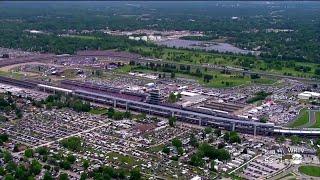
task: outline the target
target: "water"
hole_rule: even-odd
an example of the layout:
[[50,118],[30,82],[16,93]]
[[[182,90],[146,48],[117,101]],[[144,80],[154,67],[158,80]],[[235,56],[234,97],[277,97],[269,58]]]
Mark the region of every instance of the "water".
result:
[[258,52],[247,50],[241,49],[236,47],[231,44],[227,43],[221,43],[209,41],[201,41],[191,40],[173,39],[169,39],[171,40],[166,40],[157,42],[156,44],[161,45],[163,45],[169,47],[181,48],[194,49],[200,49],[208,51],[212,51],[213,50],[224,53],[229,52],[237,54],[243,54],[256,53]]

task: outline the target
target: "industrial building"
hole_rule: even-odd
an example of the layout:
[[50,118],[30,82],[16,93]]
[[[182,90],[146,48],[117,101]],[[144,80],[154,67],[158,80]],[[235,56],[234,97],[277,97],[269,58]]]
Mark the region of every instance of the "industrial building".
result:
[[304,91],[306,92],[303,92],[299,94],[298,93],[298,98],[302,100],[308,100],[312,98],[320,98],[320,93],[314,92]]

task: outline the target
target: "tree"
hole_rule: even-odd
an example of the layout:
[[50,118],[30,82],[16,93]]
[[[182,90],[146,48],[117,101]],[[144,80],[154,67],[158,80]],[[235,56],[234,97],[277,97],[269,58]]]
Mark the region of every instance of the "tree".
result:
[[89,168],[88,167],[90,166],[90,164],[88,160],[84,160],[82,166],[85,170]]
[[260,118],[259,121],[263,123],[266,123],[268,120],[268,118],[264,116]]
[[22,118],[23,115],[21,110],[20,109],[16,109],[16,111],[15,112],[18,119]]
[[5,167],[0,167],[0,176],[4,176],[6,173],[5,169],[3,168]]
[[295,145],[302,143],[301,142],[301,138],[296,135],[294,135],[290,137],[291,141],[292,144]]
[[37,160],[32,160],[30,168],[30,172],[35,175],[37,175],[41,172],[42,166]]
[[315,74],[320,76],[320,68],[316,68],[318,69],[315,69]]
[[204,130],[205,134],[209,134],[213,132],[211,131],[213,131],[211,127],[206,127]]
[[43,180],[54,180],[54,178],[53,178],[51,173],[47,171],[46,171],[43,177]]
[[280,143],[282,143],[287,139],[283,136],[280,136],[276,138],[276,141]]
[[28,158],[34,157],[33,156],[34,153],[33,149],[26,149],[24,153],[24,156]]
[[177,139],[179,138],[174,138],[172,141],[172,145],[176,147],[177,148],[182,147],[182,143],[181,140]]
[[7,174],[4,178],[4,180],[15,180],[15,179],[11,174]]
[[7,134],[0,134],[0,141],[5,142],[9,140],[9,135]]
[[168,102],[173,103],[177,102],[177,97],[172,91],[169,95],[168,100]]
[[190,159],[190,162],[189,163],[194,166],[202,166],[204,163],[204,161],[201,156],[200,156],[196,154],[194,155],[192,155]]
[[12,160],[12,156],[10,152],[6,151],[4,151],[3,154],[3,158],[5,163],[7,163]]
[[88,175],[84,172],[82,174],[81,172],[80,180],[86,180]]
[[229,160],[231,157],[228,151],[224,149],[219,149],[217,150],[218,152],[218,157],[216,157],[220,160]]
[[69,178],[67,174],[65,173],[61,173],[59,176],[59,180],[69,180]]
[[59,165],[62,169],[69,170],[71,167],[71,163],[69,161],[65,160],[64,160],[60,162]]
[[226,132],[223,137],[226,142],[228,142],[230,138],[230,133],[228,132]]
[[109,118],[112,118],[113,117],[115,112],[114,108],[110,107],[109,109],[108,107],[108,111],[107,114]]
[[194,147],[198,147],[199,144],[197,139],[194,134],[191,134],[190,137],[190,145]]
[[241,143],[241,139],[237,132],[233,131],[231,132],[230,133],[230,137],[229,142],[232,143]]
[[175,127],[176,119],[176,117],[174,116],[172,117],[170,117],[169,120],[169,124],[171,127]]
[[178,154],[181,155],[185,152],[184,151],[182,147],[178,147],[177,150]]
[[47,147],[40,147],[36,149],[36,152],[40,154],[41,155],[48,155],[49,151]]
[[82,139],[79,137],[70,137],[66,139],[64,139],[61,141],[61,145],[69,150],[73,151],[77,151],[77,152],[81,150],[82,148]]
[[221,134],[221,130],[217,128],[217,129],[214,130],[214,134],[218,137],[220,137],[222,133]]
[[124,118],[129,119],[131,119],[132,115],[130,111],[126,111],[125,113],[124,111]]
[[210,164],[210,170],[215,171],[214,167],[215,165],[216,164],[214,160],[212,160]]
[[175,78],[175,73],[173,72],[171,72],[171,77],[172,79]]
[[163,153],[168,154],[170,153],[170,149],[169,148],[165,146],[162,150]]
[[223,149],[216,149],[208,144],[209,143],[204,143],[199,146],[197,154],[201,157],[207,157],[212,160],[215,159],[223,160],[227,160],[231,158],[229,152],[222,148]]
[[68,155],[66,159],[68,161],[72,164],[76,161],[76,157],[72,155]]
[[5,167],[5,168],[7,172],[12,173],[16,171],[17,166],[15,162],[11,161],[7,163]]
[[213,77],[214,76],[206,74],[203,76],[204,82],[209,83],[210,81],[211,79],[212,81]]
[[25,167],[21,165],[19,165],[16,170],[15,173],[15,178],[18,179],[25,179],[23,178],[27,177],[27,171]]
[[128,179],[133,180],[139,180],[143,177],[142,176],[139,170],[137,169],[133,169],[130,173],[130,178]]
[[31,175],[27,177],[27,180],[36,180],[34,176]]

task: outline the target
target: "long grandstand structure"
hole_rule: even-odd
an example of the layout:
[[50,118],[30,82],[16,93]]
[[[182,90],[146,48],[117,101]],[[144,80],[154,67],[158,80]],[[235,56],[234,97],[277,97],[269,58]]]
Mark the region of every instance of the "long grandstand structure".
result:
[[[43,82],[32,81],[27,79],[18,80],[2,76],[0,76],[0,83],[8,84],[24,88],[47,92],[48,93],[55,93],[59,92],[73,95],[86,100],[121,108],[167,117],[176,116],[180,121],[204,126],[210,126],[246,133],[265,135],[277,134],[290,135],[294,134],[301,135],[320,135],[320,130],[307,128],[303,129],[294,129],[277,126],[272,123],[261,123],[248,119],[208,110],[204,107],[203,109],[177,106],[169,104],[151,104],[146,102],[146,94],[139,94],[122,90],[112,87],[83,82],[66,80],[62,81],[59,86],[54,86],[51,84],[43,84]],[[113,51],[107,51],[103,52],[99,51],[86,51],[77,53],[77,56],[94,56],[105,57],[105,56],[142,62],[147,62],[154,61],[151,59],[145,59],[138,55],[134,55],[126,53],[119,55]],[[9,61],[0,61],[0,67],[2,67],[17,64],[35,62],[43,62],[58,57],[51,54],[40,54],[30,57],[24,57],[12,59]],[[215,108],[216,107],[221,105],[214,104]]]
[[[209,126],[246,133],[257,135],[271,135],[275,134],[290,135],[294,134],[312,136],[320,135],[320,130],[316,129],[293,129],[277,126],[272,123],[262,123],[248,119],[206,111],[193,108],[184,108],[162,104],[151,104],[144,101],[141,95],[135,94],[122,93],[116,89],[105,87],[101,87],[97,85],[89,85],[72,82],[62,82],[61,87],[39,83],[34,81],[26,80],[19,80],[0,76],[0,83],[2,83],[35,90],[42,91],[49,93],[62,93],[71,94],[85,100],[97,103],[105,104],[111,106],[119,108],[123,108],[127,110],[131,110],[166,117],[175,116],[179,120],[183,122],[205,126]],[[77,84],[73,86],[72,84]]]

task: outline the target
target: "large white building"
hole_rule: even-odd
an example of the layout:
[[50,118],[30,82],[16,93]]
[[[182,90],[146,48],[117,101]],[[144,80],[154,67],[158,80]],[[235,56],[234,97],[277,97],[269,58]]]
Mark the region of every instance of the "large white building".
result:
[[304,92],[303,92],[299,94],[298,93],[298,98],[303,100],[307,100],[311,98],[320,98],[320,93],[306,91]]

